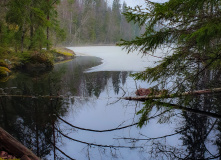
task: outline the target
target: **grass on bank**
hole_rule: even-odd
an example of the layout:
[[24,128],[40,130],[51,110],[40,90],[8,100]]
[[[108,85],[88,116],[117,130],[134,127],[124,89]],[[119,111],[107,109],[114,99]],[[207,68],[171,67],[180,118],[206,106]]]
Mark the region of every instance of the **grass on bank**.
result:
[[66,48],[54,48],[53,50],[58,54],[69,57],[73,57],[75,55],[74,51],[71,50]]

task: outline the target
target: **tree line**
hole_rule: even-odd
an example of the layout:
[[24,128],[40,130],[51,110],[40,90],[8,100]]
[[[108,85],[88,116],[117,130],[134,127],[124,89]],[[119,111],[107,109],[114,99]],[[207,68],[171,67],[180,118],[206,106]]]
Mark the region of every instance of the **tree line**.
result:
[[122,6],[118,0],[114,0],[112,5],[110,5],[104,0],[40,0],[36,1],[32,0],[4,0],[0,2],[0,49],[8,48],[12,48],[16,51],[22,52],[25,50],[41,50],[43,47],[48,49],[53,45],[63,45],[96,44],[114,44],[122,38],[128,40],[130,40],[140,34],[140,30],[138,25],[133,23],[128,23],[122,13],[126,11],[126,2]]
[[60,4],[57,9],[58,13],[58,18],[60,22],[61,26],[66,32],[67,37],[63,44],[63,45],[68,46],[83,44],[114,44],[121,39],[131,40],[140,34],[140,27],[132,22],[128,23],[122,13],[126,12],[127,5],[125,1],[122,6],[120,3],[120,0],[114,0],[111,6],[106,0],[63,0]]

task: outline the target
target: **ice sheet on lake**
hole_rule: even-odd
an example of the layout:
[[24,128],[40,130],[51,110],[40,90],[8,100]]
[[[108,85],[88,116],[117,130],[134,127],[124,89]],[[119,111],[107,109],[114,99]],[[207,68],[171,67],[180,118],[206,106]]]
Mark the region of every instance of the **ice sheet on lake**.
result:
[[87,47],[69,47],[69,49],[73,50],[77,55],[78,56],[94,56],[98,57],[102,59],[102,64],[98,66],[90,68],[87,72],[109,71],[144,71],[147,67],[151,67],[155,66],[157,61],[161,60],[161,58],[158,58],[163,56],[163,54],[162,50],[157,50],[154,54],[154,56],[151,56],[152,52],[147,55],[143,55],[143,54],[136,51],[132,52],[128,54],[126,50],[122,50],[122,48],[121,47],[113,46],[89,46]]

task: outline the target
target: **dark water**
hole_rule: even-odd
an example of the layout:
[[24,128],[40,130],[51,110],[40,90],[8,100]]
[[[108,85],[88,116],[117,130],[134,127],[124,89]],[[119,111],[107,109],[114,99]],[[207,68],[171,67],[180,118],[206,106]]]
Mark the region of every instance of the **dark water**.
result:
[[[18,73],[12,78],[6,82],[0,82],[1,94],[6,95],[0,97],[0,126],[6,130],[43,159],[69,159],[71,158],[80,160],[85,159],[124,159],[128,160],[141,159],[220,159],[221,146],[221,123],[220,118],[208,115],[204,113],[200,114],[182,110],[164,108],[160,109],[154,106],[149,116],[150,118],[145,126],[141,129],[136,126],[140,116],[135,114],[143,107],[143,102],[120,100],[119,97],[133,95],[137,87],[150,87],[146,83],[134,80],[129,76],[130,72],[125,71],[121,72],[107,71],[87,73],[85,71],[92,67],[101,64],[101,59],[93,57],[84,57],[77,57],[73,60],[69,62],[56,65],[53,71],[39,75],[38,74]],[[220,94],[215,94],[208,98],[197,97],[189,103],[190,107],[212,113],[220,114]]]

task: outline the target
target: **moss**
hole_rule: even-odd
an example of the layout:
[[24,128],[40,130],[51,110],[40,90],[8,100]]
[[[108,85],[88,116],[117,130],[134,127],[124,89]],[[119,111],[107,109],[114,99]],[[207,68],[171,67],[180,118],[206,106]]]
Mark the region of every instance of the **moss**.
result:
[[65,48],[59,48],[49,51],[44,50],[38,51],[26,51],[22,53],[21,52],[17,52],[14,50],[10,48],[5,48],[0,46],[0,81],[6,81],[9,77],[10,70],[21,70],[19,71],[25,72],[29,74],[35,74],[33,75],[42,74],[48,72],[53,68],[55,60],[60,62],[64,60],[68,60],[72,59],[75,55],[73,51]]
[[73,56],[73,54],[68,52],[60,51],[56,51],[60,54],[66,56]]
[[0,54],[1,56],[7,54],[8,51],[6,51],[8,50],[3,47],[0,47]]
[[5,67],[0,67],[0,77],[7,77],[11,71],[7,68]]
[[24,67],[32,65],[30,66],[34,67],[36,64],[36,67],[42,66],[47,67],[52,67],[53,65],[53,61],[54,57],[52,53],[47,51],[34,51],[32,52],[24,52],[21,56],[21,62],[23,66]]
[[8,64],[6,63],[7,62],[2,59],[0,59],[0,66],[4,67],[9,68]]
[[53,51],[55,55],[55,61],[59,61],[66,60],[73,58],[75,54],[72,50],[65,48],[54,48]]
[[10,76],[6,76],[8,77],[0,77],[0,82],[7,82],[8,81]]

